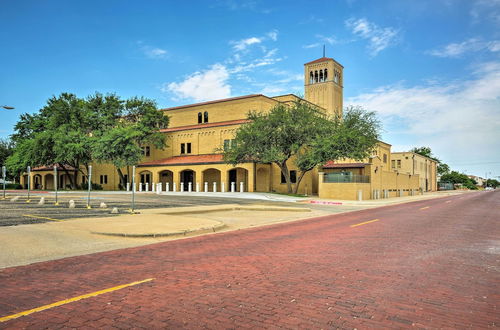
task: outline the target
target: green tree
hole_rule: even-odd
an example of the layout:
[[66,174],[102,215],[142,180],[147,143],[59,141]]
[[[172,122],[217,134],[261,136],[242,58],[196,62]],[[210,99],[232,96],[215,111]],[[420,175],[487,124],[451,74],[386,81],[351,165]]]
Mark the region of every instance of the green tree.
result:
[[[379,127],[373,113],[364,113],[359,109],[348,109],[344,120],[337,118],[328,118],[315,107],[305,102],[295,102],[290,107],[280,103],[274,107],[267,113],[250,112],[248,118],[250,122],[241,126],[237,131],[234,143],[230,149],[224,151],[224,158],[227,163],[235,164],[246,162],[273,163],[279,167],[286,181],[288,193],[292,193],[292,184],[290,179],[289,162],[295,157],[295,164],[299,169],[300,173],[295,189],[296,193],[305,173],[330,160],[349,157],[358,158],[368,155],[377,141]],[[361,131],[369,127],[369,133],[365,134]],[[365,146],[367,150],[362,150]],[[375,130],[376,134],[372,134]]]
[[295,160],[295,163],[300,172],[295,189],[296,194],[300,183],[305,174],[316,167],[324,164],[329,161],[333,161],[348,158],[360,161],[370,156],[379,139],[380,133],[380,123],[374,112],[368,112],[359,107],[348,107],[344,112],[343,118],[321,119],[315,126],[309,141],[304,147],[300,149]]
[[500,187],[500,182],[498,180],[492,179],[487,179],[485,183],[485,187],[492,187],[496,189],[499,185]]
[[[155,101],[139,98],[134,98],[124,101],[114,94],[103,95],[99,93],[90,96],[86,99],[82,99],[73,94],[64,93],[57,97],[53,97],[47,101],[47,105],[34,115],[23,114],[15,127],[15,132],[12,137],[16,145],[14,152],[9,158],[7,162],[9,169],[22,173],[28,165],[37,166],[56,164],[63,167],[70,180],[71,187],[76,188],[76,179],[79,171],[82,175],[87,175],[89,165],[93,160],[114,162],[118,155],[113,154],[115,148],[122,153],[121,157],[129,161],[137,161],[141,152],[139,145],[145,143],[150,143],[159,147],[164,146],[164,136],[159,132],[159,128],[167,126],[169,120],[161,112],[157,111]],[[68,166],[75,168],[76,172],[70,173]],[[125,138],[119,135],[127,128]],[[118,147],[110,148],[111,144]]]
[[462,173],[460,173],[456,171],[451,171],[450,173],[446,174],[441,177],[440,182],[443,182],[456,184],[460,184],[465,187],[472,190],[476,190],[477,188],[473,180],[466,175]]
[[109,124],[103,125],[106,129],[100,131],[93,144],[93,159],[100,162],[110,162],[115,166],[120,177],[120,181],[124,182],[124,175],[121,168],[137,164],[142,157],[142,151],[141,146],[150,145],[160,149],[164,148],[166,145],[164,134],[160,132],[160,129],[168,127],[169,117],[158,111],[155,101],[135,97],[119,103],[115,103],[113,106],[119,108],[119,116],[118,120],[109,120]]

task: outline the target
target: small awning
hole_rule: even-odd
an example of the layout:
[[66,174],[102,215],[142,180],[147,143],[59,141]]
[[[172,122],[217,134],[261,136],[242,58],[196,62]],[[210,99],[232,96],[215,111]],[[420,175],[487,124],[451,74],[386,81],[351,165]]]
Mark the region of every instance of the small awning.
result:
[[367,165],[370,165],[366,163],[336,163],[333,161],[328,161],[323,167],[324,169],[337,168],[363,168]]

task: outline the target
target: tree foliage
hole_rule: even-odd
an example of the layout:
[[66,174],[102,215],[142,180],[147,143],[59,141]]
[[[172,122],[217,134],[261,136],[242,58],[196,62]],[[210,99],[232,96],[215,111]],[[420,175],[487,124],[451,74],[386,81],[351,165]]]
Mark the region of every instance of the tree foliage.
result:
[[247,162],[274,163],[279,167],[286,181],[288,192],[292,193],[292,185],[289,168],[291,159],[300,172],[295,188],[295,193],[297,192],[301,181],[306,173],[330,160],[336,160],[344,158],[362,159],[368,157],[378,140],[380,125],[374,113],[366,112],[359,108],[351,108],[347,109],[343,120],[339,118],[328,118],[315,107],[305,102],[295,102],[290,106],[279,104],[266,113],[250,112],[248,118],[250,122],[241,126],[236,133],[235,142],[232,147],[224,152],[225,161],[232,164]]
[[440,182],[451,183],[456,184],[460,184],[465,187],[469,189],[475,190],[477,189],[475,181],[467,176],[466,174],[460,173],[456,171],[452,171],[449,173],[441,176]]
[[[84,175],[88,174],[82,168],[86,168],[93,161],[111,162],[117,166],[123,166],[138,162],[141,156],[141,151],[139,146],[143,143],[150,143],[160,148],[165,145],[163,134],[159,133],[158,128],[168,126],[168,118],[158,111],[154,101],[137,97],[126,100],[122,100],[114,94],[103,95],[99,93],[92,95],[85,99],[79,98],[75,94],[65,93],[55,97],[50,98],[47,103],[37,114],[23,114],[15,127],[15,133],[11,136],[16,145],[15,151],[7,161],[8,168],[22,174],[28,165],[35,167],[55,164],[71,166]],[[67,167],[63,167],[70,178],[71,187],[76,188],[77,171],[71,176]],[[120,135],[126,133],[124,137]]]

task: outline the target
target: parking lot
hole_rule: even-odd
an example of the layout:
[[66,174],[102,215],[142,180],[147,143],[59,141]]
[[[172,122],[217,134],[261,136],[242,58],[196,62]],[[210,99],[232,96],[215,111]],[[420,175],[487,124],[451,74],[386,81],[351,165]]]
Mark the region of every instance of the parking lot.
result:
[[[0,200],[0,226],[8,226],[46,222],[79,218],[117,216],[111,213],[112,208],[116,207],[121,214],[130,212],[132,197],[130,193],[117,193],[95,192],[91,194],[90,204],[91,208],[87,209],[87,196],[85,192],[61,193],[57,196],[59,205],[55,205],[55,195],[51,193],[31,193],[29,204],[27,200],[27,192],[8,192],[6,200]],[[239,198],[215,197],[200,196],[193,194],[188,196],[182,195],[161,195],[140,193],[135,195],[135,209],[163,208],[197,206],[205,205],[232,204],[248,205],[256,203],[270,205],[290,205],[291,203],[278,202]],[[75,209],[69,208],[69,200],[75,200]],[[21,196],[17,201],[11,203],[11,199],[16,196]],[[43,196],[45,200],[44,206],[38,204]],[[105,203],[107,208],[100,208],[100,203]]]

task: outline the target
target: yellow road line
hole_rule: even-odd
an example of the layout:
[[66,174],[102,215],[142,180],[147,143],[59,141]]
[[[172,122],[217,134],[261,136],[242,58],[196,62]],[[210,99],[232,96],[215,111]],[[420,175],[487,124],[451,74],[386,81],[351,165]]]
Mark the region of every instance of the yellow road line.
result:
[[41,219],[53,221],[66,221],[64,220],[56,219],[52,218],[39,216],[25,214],[21,216],[27,217],[39,219]]
[[350,226],[351,228],[354,227],[360,226],[366,224],[374,222],[379,221],[379,219],[375,219],[373,220],[372,220],[356,224]]
[[64,300],[59,301],[54,303],[28,310],[15,314],[3,317],[0,318],[0,323],[3,322],[14,319],[34,313],[46,310],[52,308],[84,299],[93,297],[107,293],[115,291],[128,287],[136,285],[154,280],[154,278],[151,278],[140,281],[138,281],[106,289],[94,292],[79,296]]
[[419,209],[421,210],[424,210],[430,208],[429,206],[425,207]]

